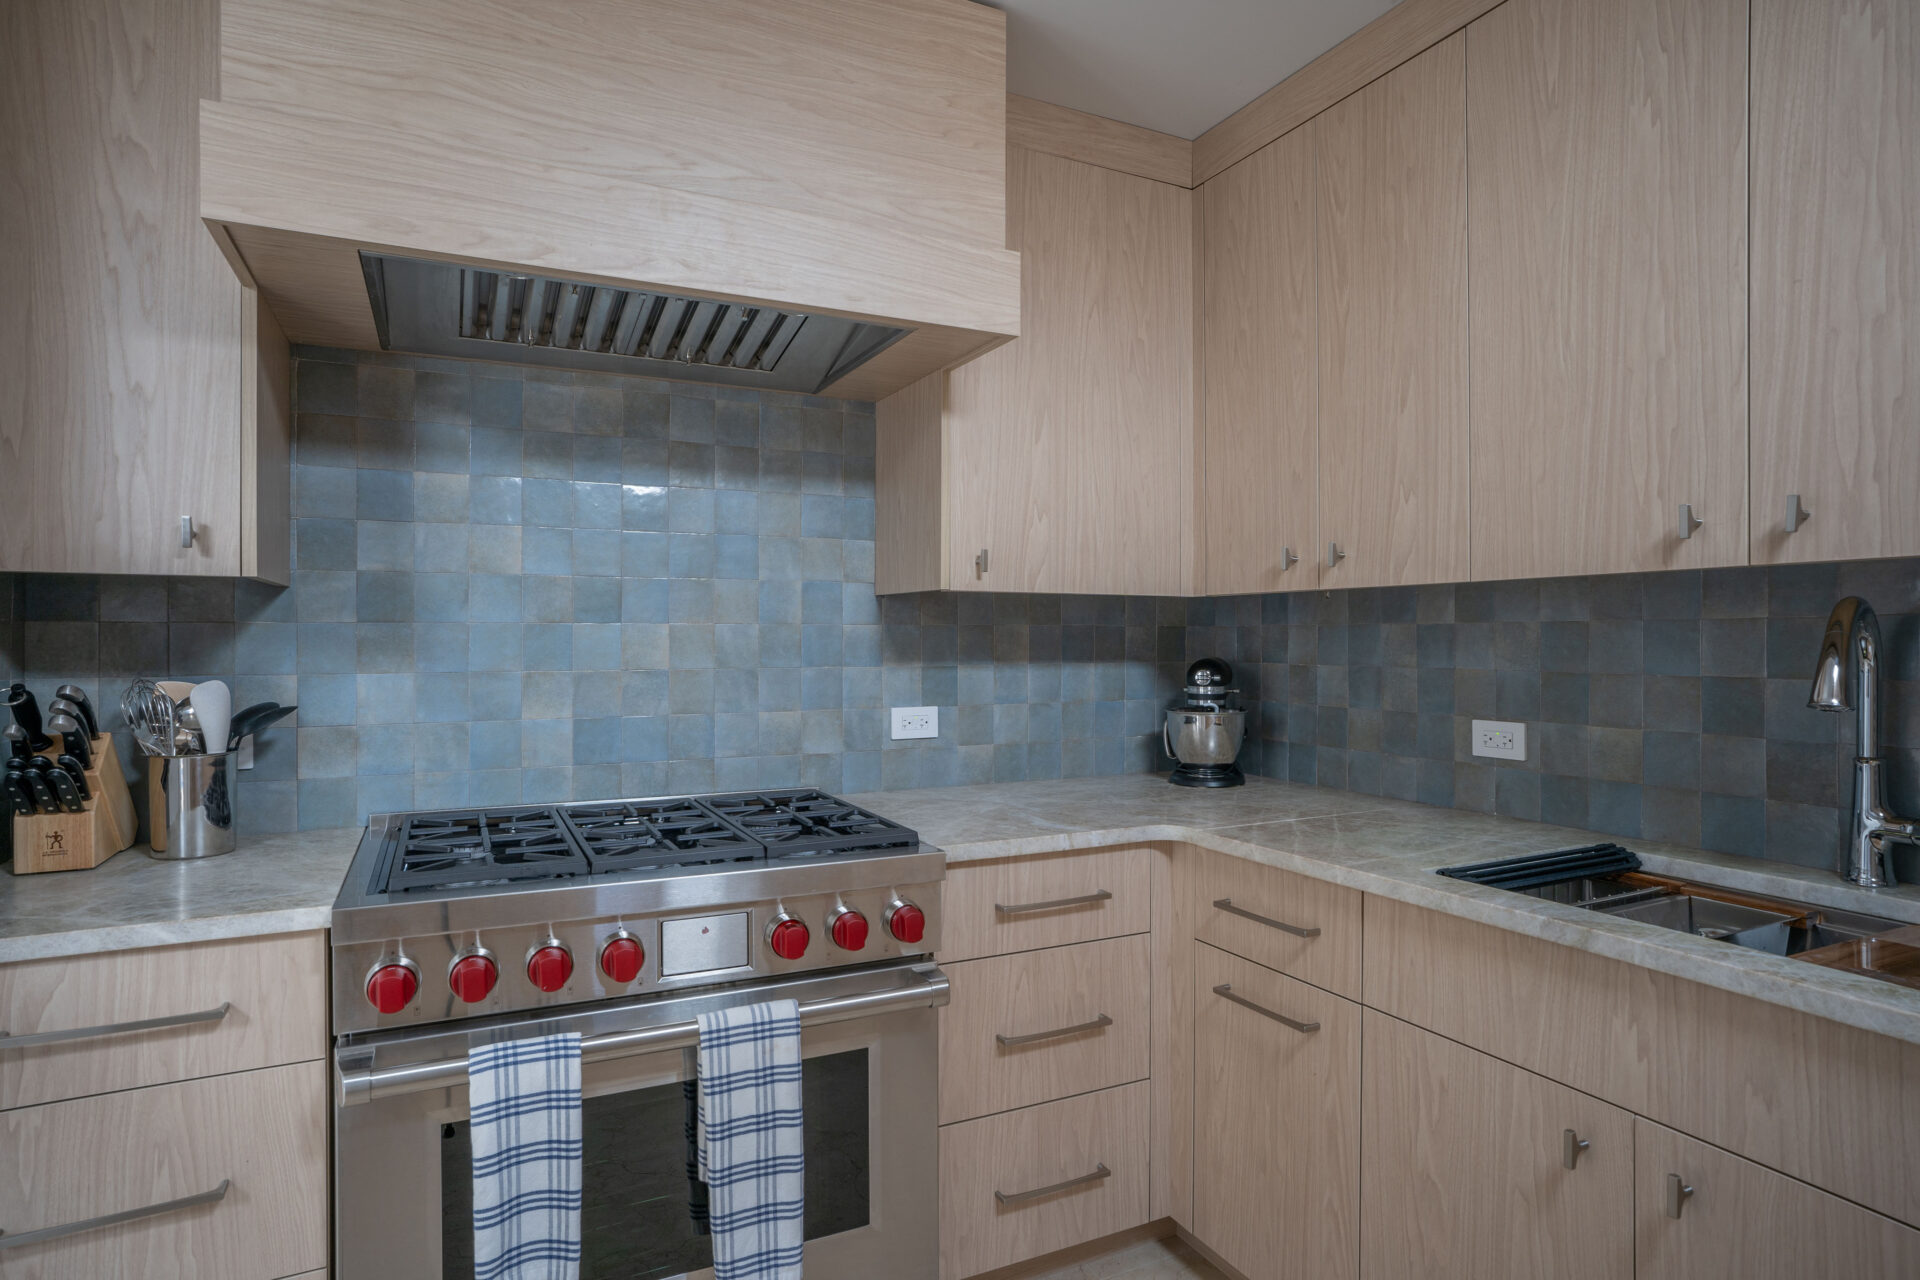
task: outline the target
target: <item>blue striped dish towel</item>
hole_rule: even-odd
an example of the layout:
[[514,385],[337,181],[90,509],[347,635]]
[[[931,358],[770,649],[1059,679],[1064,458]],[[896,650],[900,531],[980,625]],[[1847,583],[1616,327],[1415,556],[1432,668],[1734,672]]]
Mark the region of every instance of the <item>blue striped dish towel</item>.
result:
[[709,1188],[715,1280],[801,1280],[804,1236],[804,1147],[802,1123],[800,1026],[797,1002],[785,1000],[726,1009],[699,1016],[699,1173]]
[[552,1035],[473,1047],[469,1054],[470,1124],[474,1187],[475,1280],[577,1280],[580,1260],[580,1215],[582,1182],[581,1039],[577,1033]]

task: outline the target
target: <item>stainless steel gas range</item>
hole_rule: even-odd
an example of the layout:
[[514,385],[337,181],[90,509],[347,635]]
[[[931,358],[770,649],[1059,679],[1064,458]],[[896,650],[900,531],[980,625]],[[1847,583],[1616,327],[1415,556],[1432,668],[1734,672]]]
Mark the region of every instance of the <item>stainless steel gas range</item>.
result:
[[466,1057],[471,1045],[563,1030],[583,1036],[583,1278],[710,1275],[702,1189],[688,1165],[696,1014],[725,1005],[791,997],[800,1003],[803,1032],[808,1267],[811,1274],[932,1280],[937,1273],[937,1007],[947,1002],[947,981],[931,960],[938,941],[944,854],[923,849],[915,832],[815,790],[382,815],[368,826],[333,911],[332,955],[335,1074],[335,1268],[342,1280],[435,1280],[472,1276]]

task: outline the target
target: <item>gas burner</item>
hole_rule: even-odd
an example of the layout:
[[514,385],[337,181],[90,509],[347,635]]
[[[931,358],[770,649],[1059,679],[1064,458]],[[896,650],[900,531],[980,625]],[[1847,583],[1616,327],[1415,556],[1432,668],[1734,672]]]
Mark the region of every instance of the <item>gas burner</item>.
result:
[[684,868],[763,859],[762,845],[689,799],[674,799],[658,801],[623,801],[571,805],[562,811],[567,827],[579,838],[595,873]]
[[384,887],[387,892],[491,885],[585,874],[590,866],[560,824],[555,809],[537,809],[420,814],[407,817],[399,833],[396,852]]
[[769,859],[913,846],[919,842],[916,833],[818,790],[804,789],[703,797],[701,803],[766,846]]

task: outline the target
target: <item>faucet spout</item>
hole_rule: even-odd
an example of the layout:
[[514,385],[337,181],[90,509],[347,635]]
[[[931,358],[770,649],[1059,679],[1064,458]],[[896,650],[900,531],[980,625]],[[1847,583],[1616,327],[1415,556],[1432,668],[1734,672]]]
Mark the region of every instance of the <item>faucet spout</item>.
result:
[[1849,596],[1837,603],[1829,616],[1807,705],[1812,708],[1832,712],[1854,711],[1857,717],[1853,797],[1848,836],[1836,871],[1846,880],[1865,887],[1887,887],[1895,884],[1890,846],[1897,842],[1920,844],[1920,821],[1895,816],[1885,809],[1884,763],[1878,751],[1879,706],[1882,636],[1876,613],[1864,599]]

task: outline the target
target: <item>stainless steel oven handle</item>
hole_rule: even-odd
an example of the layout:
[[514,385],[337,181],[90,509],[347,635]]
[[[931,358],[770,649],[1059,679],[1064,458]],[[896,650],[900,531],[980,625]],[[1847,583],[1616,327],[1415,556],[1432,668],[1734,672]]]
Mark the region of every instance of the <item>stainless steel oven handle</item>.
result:
[[[949,1003],[949,979],[937,969],[916,971],[916,984],[799,1003],[802,1028],[848,1021],[917,1008],[937,1008]],[[384,1068],[340,1070],[338,1103],[350,1106],[400,1094],[462,1085],[467,1081],[468,1059],[462,1056]],[[688,1020],[586,1037],[582,1040],[582,1064],[698,1045],[698,1022]]]

